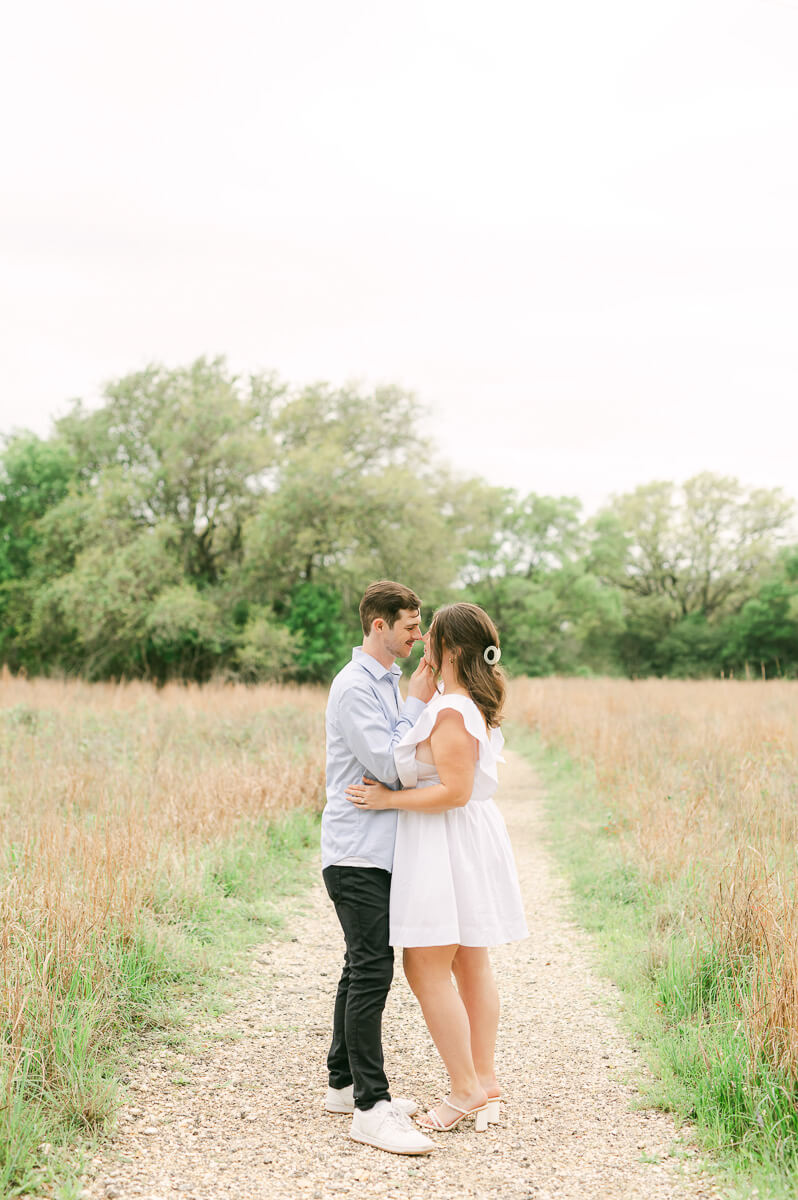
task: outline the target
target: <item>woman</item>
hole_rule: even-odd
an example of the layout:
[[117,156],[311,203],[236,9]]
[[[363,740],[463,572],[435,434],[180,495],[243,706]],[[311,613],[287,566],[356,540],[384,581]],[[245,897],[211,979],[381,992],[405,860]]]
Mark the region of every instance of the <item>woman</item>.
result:
[[451,1093],[419,1120],[425,1128],[448,1130],[473,1113],[478,1131],[498,1119],[500,1089],[495,1076],[494,1055],[499,1012],[499,999],[486,947],[526,937],[527,932],[512,852],[504,822],[493,801],[503,740],[499,725],[505,693],[504,679],[496,667],[500,656],[497,631],[487,614],[476,605],[458,602],[436,612],[427,639],[425,661],[443,688],[394,750],[399,775],[406,790],[395,792],[368,780],[347,789],[350,800],[362,808],[399,808],[391,890],[390,943],[403,946],[404,970],[450,1078]]

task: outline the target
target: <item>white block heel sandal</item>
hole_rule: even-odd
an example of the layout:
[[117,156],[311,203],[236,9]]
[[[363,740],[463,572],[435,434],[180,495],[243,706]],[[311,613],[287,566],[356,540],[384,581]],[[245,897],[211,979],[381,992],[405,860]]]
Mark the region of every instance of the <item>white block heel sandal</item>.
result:
[[423,1119],[418,1120],[422,1128],[438,1131],[449,1131],[453,1129],[465,1118],[473,1115],[475,1119],[475,1131],[484,1132],[488,1125],[488,1107],[487,1103],[468,1110],[463,1110],[447,1098],[440,1102],[455,1111],[458,1115],[449,1123],[443,1123],[434,1108],[428,1111]]

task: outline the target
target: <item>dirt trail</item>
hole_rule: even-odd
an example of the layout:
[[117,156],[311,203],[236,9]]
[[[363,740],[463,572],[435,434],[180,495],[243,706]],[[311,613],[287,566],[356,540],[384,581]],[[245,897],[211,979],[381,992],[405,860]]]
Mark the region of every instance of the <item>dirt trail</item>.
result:
[[[514,845],[531,934],[528,940],[492,952],[503,1002],[498,1064],[507,1100],[500,1126],[478,1135],[470,1125],[436,1137],[438,1150],[424,1159],[390,1155],[352,1142],[346,1135],[348,1118],[324,1115],[325,1069],[333,997],[341,960],[341,934],[321,881],[288,922],[293,941],[268,944],[253,953],[251,973],[241,979],[241,1000],[233,1010],[198,1031],[191,1053],[160,1050],[140,1056],[113,1141],[93,1163],[85,1196],[188,1200],[331,1197],[354,1194],[404,1200],[502,1196],[502,1200],[717,1200],[713,1181],[702,1175],[688,1137],[665,1114],[630,1109],[637,1089],[627,1081],[640,1075],[639,1056],[615,1023],[618,995],[591,970],[587,941],[565,916],[565,888],[541,842],[540,783],[521,757],[508,752],[498,797]],[[430,1102],[441,1094],[446,1080],[399,964],[384,1021],[386,1064],[394,1093]]]

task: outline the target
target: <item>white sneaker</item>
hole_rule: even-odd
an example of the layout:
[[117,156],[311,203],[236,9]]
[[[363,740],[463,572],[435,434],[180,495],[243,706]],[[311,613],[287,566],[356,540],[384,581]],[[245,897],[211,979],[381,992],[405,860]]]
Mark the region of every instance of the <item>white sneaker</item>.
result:
[[383,1100],[378,1102],[372,1109],[365,1111],[355,1108],[349,1132],[349,1136],[355,1141],[398,1154],[419,1155],[431,1152],[435,1147],[435,1143],[419,1131],[410,1121],[408,1116],[394,1106],[391,1102]]
[[[353,1084],[341,1089],[328,1088],[325,1104],[325,1110],[330,1113],[341,1114],[353,1114],[355,1105],[354,1106]],[[418,1105],[415,1100],[404,1098],[393,1098],[391,1104],[410,1118],[418,1112]]]
[[351,1114],[354,1110],[354,1103],[353,1086],[351,1083],[349,1086],[339,1089],[328,1087],[325,1105],[325,1110],[330,1113]]

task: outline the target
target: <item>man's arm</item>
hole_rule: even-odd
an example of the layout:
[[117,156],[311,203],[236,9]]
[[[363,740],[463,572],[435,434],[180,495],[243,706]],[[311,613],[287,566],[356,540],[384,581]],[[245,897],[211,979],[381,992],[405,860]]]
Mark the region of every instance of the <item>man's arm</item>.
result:
[[444,710],[439,716],[430,738],[433,756],[440,783],[394,792],[364,779],[362,783],[350,785],[346,790],[347,798],[358,807],[368,810],[394,809],[430,813],[439,813],[468,804],[473,791],[477,743],[475,738],[467,732],[460,713],[454,710]]
[[341,697],[337,718],[339,729],[347,745],[357,759],[374,778],[393,788],[398,784],[398,776],[393,753],[395,745],[423,712],[425,705],[421,699],[410,696],[405,703],[396,727],[391,729],[382,705],[369,688],[352,687]]

